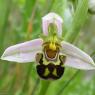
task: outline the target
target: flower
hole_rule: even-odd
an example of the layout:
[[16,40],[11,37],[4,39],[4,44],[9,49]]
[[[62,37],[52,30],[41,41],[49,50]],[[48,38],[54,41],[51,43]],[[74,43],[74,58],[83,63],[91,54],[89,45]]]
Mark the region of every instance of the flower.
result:
[[5,51],[1,57],[2,60],[5,60],[17,62],[21,63],[34,62],[36,61],[37,65],[37,72],[40,77],[46,79],[58,79],[63,75],[65,67],[72,67],[78,69],[87,70],[91,70],[95,69],[95,65],[94,62],[90,56],[78,48],[71,44],[67,42],[63,41],[62,40],[62,24],[63,22],[61,17],[54,13],[50,13],[48,14],[42,18],[42,19],[43,37],[41,38],[36,39],[19,44],[12,46],[11,46],[5,50]]

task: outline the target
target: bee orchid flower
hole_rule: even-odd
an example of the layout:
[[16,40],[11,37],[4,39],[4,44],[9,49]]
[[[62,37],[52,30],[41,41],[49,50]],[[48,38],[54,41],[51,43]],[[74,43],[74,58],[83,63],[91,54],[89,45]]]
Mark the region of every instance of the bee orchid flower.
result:
[[93,70],[95,69],[95,65],[94,62],[90,56],[78,48],[71,44],[62,40],[62,25],[63,21],[62,18],[55,13],[50,13],[48,14],[42,18],[42,25],[43,33],[43,37],[39,38],[29,41],[15,45],[11,46],[5,50],[5,51],[1,57],[2,60],[6,60],[11,61],[22,63],[33,62],[37,63],[36,65],[37,72],[40,77],[44,79],[59,79],[63,74],[66,66],[67,67],[72,67],[77,69],[88,70]]

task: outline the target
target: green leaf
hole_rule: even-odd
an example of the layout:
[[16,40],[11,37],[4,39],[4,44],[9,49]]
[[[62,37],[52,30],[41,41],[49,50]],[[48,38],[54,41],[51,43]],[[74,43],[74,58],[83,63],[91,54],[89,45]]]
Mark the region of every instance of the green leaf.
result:
[[70,30],[69,30],[64,39],[70,42],[73,42],[75,38],[76,38],[80,31],[80,30],[84,24],[87,18],[88,6],[88,0],[78,0],[78,2],[76,10],[74,14],[73,19]]

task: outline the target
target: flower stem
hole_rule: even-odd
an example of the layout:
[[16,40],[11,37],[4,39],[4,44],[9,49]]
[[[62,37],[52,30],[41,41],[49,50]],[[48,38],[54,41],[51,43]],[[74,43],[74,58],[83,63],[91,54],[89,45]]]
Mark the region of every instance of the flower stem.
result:
[[37,79],[35,84],[31,93],[31,95],[35,95],[35,92],[39,84],[40,80],[38,79]]
[[21,91],[20,95],[25,95],[28,91],[29,87],[29,83],[31,71],[33,66],[31,65],[33,64],[29,64],[26,76],[26,78],[24,82],[23,88],[22,89],[22,93]]
[[15,92],[15,87],[16,79],[16,75],[15,73],[11,81],[9,90],[8,95],[13,95]]
[[11,4],[12,4],[12,0],[8,0],[5,13],[5,17],[2,28],[0,30],[0,53],[1,55],[4,48],[4,44],[3,46],[5,37],[8,21],[9,16],[11,9],[10,3]]
[[45,95],[50,84],[50,81],[43,80],[39,81],[41,82],[41,86],[40,91],[38,94],[39,95]]

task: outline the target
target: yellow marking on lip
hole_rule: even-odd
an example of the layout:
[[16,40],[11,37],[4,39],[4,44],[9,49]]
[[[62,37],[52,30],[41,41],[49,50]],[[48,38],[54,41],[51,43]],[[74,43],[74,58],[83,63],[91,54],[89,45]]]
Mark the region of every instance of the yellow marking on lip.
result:
[[48,68],[46,68],[44,74],[44,76],[46,76],[50,73],[48,69]]
[[56,76],[57,76],[57,73],[56,68],[55,68],[52,74]]

